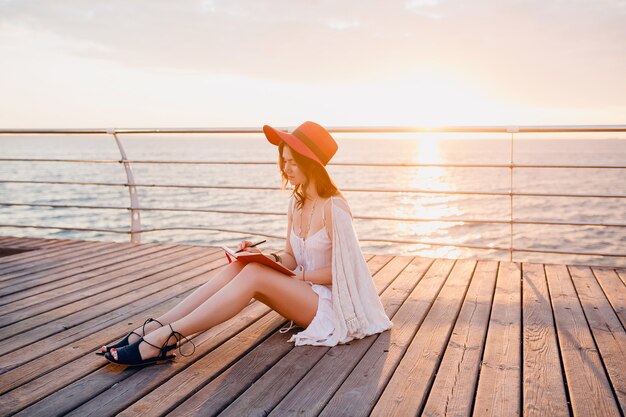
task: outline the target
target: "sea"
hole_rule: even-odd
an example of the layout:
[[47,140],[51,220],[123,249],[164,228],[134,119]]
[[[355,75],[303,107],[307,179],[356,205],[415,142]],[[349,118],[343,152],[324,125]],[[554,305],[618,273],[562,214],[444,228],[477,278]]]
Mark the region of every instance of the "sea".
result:
[[[626,267],[626,257],[544,253],[540,251],[594,253],[626,255],[626,168],[599,168],[417,167],[410,164],[491,165],[547,165],[626,166],[626,137],[606,133],[596,137],[589,134],[515,134],[461,134],[418,133],[375,135],[336,134],[339,150],[327,169],[349,202],[364,253],[451,258],[463,258]],[[214,246],[235,246],[241,239],[268,241],[262,246],[268,250],[284,247],[289,189],[281,189],[276,149],[259,134],[120,134],[119,138],[131,163],[141,213],[141,242],[162,242]],[[15,181],[90,182],[102,184],[123,184],[128,181],[116,142],[111,135],[4,135],[0,136],[0,235],[126,242],[131,238],[123,233],[9,227],[18,225],[123,231],[130,230],[129,190],[126,186],[20,183]],[[478,194],[427,193],[423,191],[508,193],[511,185],[515,193],[551,193],[559,196],[497,196]],[[520,224],[510,225],[508,220],[603,224],[610,226]],[[112,208],[56,208],[6,204],[69,205]],[[9,161],[5,159],[43,159],[88,160],[93,162]],[[224,162],[228,164],[167,164],[154,161]],[[438,221],[447,219],[483,220],[487,223]],[[566,194],[614,196],[606,198],[562,196]],[[223,211],[227,213],[197,213],[196,209]],[[223,189],[195,188],[191,186],[219,186]],[[158,184],[184,187],[153,187]],[[516,251],[500,250],[512,245]]]

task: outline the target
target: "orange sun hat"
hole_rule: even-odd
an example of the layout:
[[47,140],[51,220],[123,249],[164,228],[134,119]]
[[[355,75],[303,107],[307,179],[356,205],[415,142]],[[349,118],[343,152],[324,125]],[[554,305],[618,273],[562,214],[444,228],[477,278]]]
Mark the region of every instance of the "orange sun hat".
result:
[[284,142],[296,152],[325,166],[338,150],[338,146],[336,142],[327,130],[319,124],[310,121],[306,121],[290,133],[276,129],[268,125],[263,125],[263,131],[268,141],[274,145],[278,146],[280,142]]

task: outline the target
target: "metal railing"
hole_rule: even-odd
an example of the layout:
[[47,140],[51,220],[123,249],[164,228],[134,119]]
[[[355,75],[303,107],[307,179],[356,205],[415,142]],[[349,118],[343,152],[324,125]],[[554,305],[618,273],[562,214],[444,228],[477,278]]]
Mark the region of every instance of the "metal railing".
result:
[[[482,133],[510,133],[510,159],[508,164],[453,164],[407,163],[392,164],[384,163],[335,163],[330,165],[360,167],[420,167],[469,168],[509,168],[509,192],[467,191],[447,191],[423,189],[393,189],[341,188],[345,192],[403,193],[455,195],[499,196],[509,197],[509,220],[450,218],[414,218],[382,217],[355,215],[354,219],[411,222],[431,222],[493,224],[509,224],[509,247],[466,245],[447,242],[384,239],[380,238],[364,238],[363,241],[507,251],[511,261],[515,252],[525,252],[612,257],[626,257],[626,253],[601,253],[542,250],[513,247],[514,225],[564,225],[571,226],[626,227],[624,223],[603,222],[527,221],[514,219],[513,197],[573,197],[625,199],[626,194],[605,194],[531,193],[515,192],[513,185],[514,171],[518,169],[626,169],[626,165],[536,165],[515,163],[515,135],[519,133],[553,133],[626,132],[626,125],[593,125],[589,126],[496,126],[471,127],[465,126],[430,128],[406,127],[377,127],[363,128],[339,127],[327,129],[333,133]],[[249,231],[230,230],[206,227],[170,227],[141,229],[141,213],[147,211],[159,211],[256,215],[286,216],[284,212],[187,209],[168,207],[141,207],[137,191],[139,187],[201,189],[263,190],[280,190],[280,187],[235,186],[137,183],[133,177],[132,164],[217,165],[275,165],[276,162],[230,161],[134,160],[128,158],[117,134],[263,134],[259,128],[216,128],[212,129],[0,129],[0,134],[6,135],[87,134],[109,135],[114,139],[122,159],[72,159],[0,158],[4,162],[98,163],[109,164],[118,163],[123,165],[127,181],[122,183],[67,181],[29,181],[0,179],[0,183],[27,184],[91,185],[113,187],[128,187],[130,206],[107,206],[0,202],[0,206],[13,206],[66,208],[128,210],[131,218],[129,230],[121,230],[33,225],[0,224],[1,227],[88,231],[129,234],[132,242],[140,243],[142,233],[172,230],[203,230],[251,235]],[[259,233],[253,233],[260,236],[281,239],[285,237]]]

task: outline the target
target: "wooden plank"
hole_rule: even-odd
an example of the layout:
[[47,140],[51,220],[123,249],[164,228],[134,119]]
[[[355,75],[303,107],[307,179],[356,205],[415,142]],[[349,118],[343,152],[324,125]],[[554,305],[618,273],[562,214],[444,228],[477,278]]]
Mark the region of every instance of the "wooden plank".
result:
[[[150,245],[139,247],[134,250],[127,250],[125,255],[121,255],[117,259],[111,258],[106,266],[99,269],[81,271],[80,267],[73,269],[65,275],[61,272],[51,274],[50,277],[38,279],[39,283],[35,282],[23,283],[26,288],[0,298],[0,305],[3,311],[9,312],[43,302],[73,291],[78,291],[101,282],[103,274],[112,273],[127,266],[141,262],[144,257],[151,255],[155,257],[158,252],[163,253],[174,250],[181,250],[175,246]],[[21,285],[16,283],[15,288]]]
[[[252,350],[265,343],[266,339],[276,332],[285,323],[285,319],[274,311],[270,312],[235,336],[225,341],[207,354],[201,357],[195,357],[191,360],[197,359],[181,372],[171,378],[179,382],[173,392],[193,392],[193,386],[197,385],[195,376],[199,372],[206,376],[205,384],[209,382],[243,356]],[[124,393],[124,386],[121,391],[111,390],[105,394],[95,398],[69,415],[79,416],[100,415],[101,410],[108,414],[115,414],[119,416],[144,415],[157,415],[156,410],[170,410],[177,404],[171,396],[153,396],[154,391],[164,392],[161,384],[153,384],[149,386],[149,381],[144,381],[145,377],[137,381],[124,381],[125,387],[130,390],[133,394]],[[143,390],[137,390],[132,386],[140,382]],[[145,403],[145,397],[154,398],[154,403]],[[113,398],[117,398],[115,407],[110,406]]]
[[[293,343],[287,343],[291,335],[275,332],[270,337],[241,359],[225,370],[218,376],[184,402],[178,407],[168,412],[167,416],[200,416],[207,417],[217,415],[231,403],[241,394],[294,348]],[[170,410],[179,402],[169,399],[158,407],[150,404],[144,411],[148,414],[155,415],[161,409]],[[154,391],[132,407],[129,411],[136,408],[141,404],[146,404],[146,400],[151,397],[158,391],[162,392],[163,384],[159,389]],[[186,395],[193,391],[185,390]]]
[[39,239],[39,238],[34,242],[37,248],[44,248],[53,247],[59,245],[67,244],[72,242],[76,242],[78,240],[66,239]]
[[626,269],[617,269],[616,272],[624,284],[625,286],[626,284]]
[[589,267],[570,266],[569,271],[588,323],[605,367],[613,390],[617,398],[622,414],[626,412],[626,333],[605,295]]
[[2,282],[0,283],[3,288],[11,282],[20,282],[29,279],[34,279],[33,274],[39,276],[47,271],[53,272],[62,268],[78,264],[85,259],[89,259],[92,254],[102,255],[108,253],[121,252],[124,248],[113,242],[110,243],[83,243],[77,247],[66,248],[56,252],[54,257],[41,257],[34,260],[31,259],[14,262],[2,269]]
[[153,245],[145,250],[135,254],[138,256],[131,257],[126,260],[121,260],[112,267],[107,267],[67,277],[66,281],[61,282],[65,285],[58,285],[60,283],[42,284],[43,288],[34,287],[15,294],[4,297],[0,301],[3,311],[11,312],[37,304],[47,302],[64,295],[77,291],[84,291],[91,287],[99,285],[103,283],[102,276],[106,274],[110,278],[119,276],[123,276],[125,268],[136,265],[149,259],[152,260],[157,258],[166,251],[178,250],[182,250],[185,246],[167,246]]
[[[102,306],[94,313],[93,318],[115,312],[119,315],[137,301],[165,290],[177,283],[208,271],[224,264],[225,259],[219,254],[215,254],[218,259],[217,263],[211,263],[211,257],[194,256],[184,260],[180,266],[168,271],[164,271],[152,276],[150,281],[158,281],[144,287],[144,292],[138,292],[134,294],[125,294],[122,298],[127,300],[128,304],[124,304],[118,300],[111,301],[116,305],[110,304]],[[84,323],[90,323],[90,320],[78,314],[71,317],[50,323],[33,330],[22,336],[32,338],[33,342],[19,349],[19,355],[15,356],[11,354],[0,356],[0,373],[17,366],[32,357],[48,353],[53,349],[58,348],[61,340],[52,342],[59,335],[63,340],[68,332],[75,334],[82,328]],[[133,295],[133,299],[127,298]],[[178,273],[178,281],[176,278]],[[74,320],[69,322],[66,320]]]
[[[21,319],[27,316],[47,311],[59,306],[67,304],[78,299],[85,298],[134,281],[138,274],[131,275],[136,269],[147,265],[157,259],[162,259],[164,251],[149,253],[137,259],[133,259],[119,263],[120,269],[109,273],[104,276],[99,275],[84,279],[69,285],[15,301],[2,307],[7,316],[11,316],[13,312],[20,313],[13,320]],[[184,254],[196,251],[203,253],[207,256],[217,252],[207,252],[205,248],[181,247],[173,247],[167,252],[172,253]],[[4,323],[6,317],[0,317],[0,324]],[[138,279],[143,278],[139,275]]]
[[[145,415],[160,415],[168,411],[172,408],[172,404],[178,403],[186,399],[212,380],[215,376],[212,372],[208,362],[204,358],[197,362],[187,371],[176,376],[142,399],[124,412],[124,415],[134,415],[138,414]],[[379,273],[374,275],[376,281],[384,283],[388,281],[386,274],[397,274],[397,270],[402,268],[402,261],[392,261]],[[275,363],[286,354],[282,348],[280,351],[275,353],[278,357],[270,361]],[[379,267],[382,263],[373,261],[371,267],[368,263],[368,268],[375,269]],[[235,383],[241,386],[242,379],[237,375]],[[408,263],[410,259],[404,259],[404,267]],[[286,344],[290,349],[294,346],[291,344]],[[291,337],[287,333],[286,337]],[[185,387],[181,389],[181,384]],[[251,353],[255,357],[257,356]]]
[[17,334],[24,332],[33,328],[73,314],[82,314],[97,305],[120,296],[125,293],[142,290],[145,286],[151,284],[153,275],[170,269],[205,256],[206,251],[199,248],[174,248],[168,251],[159,251],[160,257],[146,260],[122,269],[122,274],[118,270],[111,274],[103,274],[100,281],[105,283],[108,289],[104,291],[99,290],[102,286],[91,287],[59,297],[50,302],[43,301],[32,308],[23,309],[0,317],[0,333]]
[[523,416],[569,416],[569,412],[559,355],[549,294],[543,264],[524,263],[522,267],[523,271],[523,363]]
[[454,264],[454,261],[438,259],[434,262],[393,318],[394,327],[388,332],[381,334],[340,388],[330,400],[321,414],[326,416],[345,415],[368,415],[376,403],[405,353],[410,342],[414,337],[440,291]]
[[33,252],[52,250],[59,250],[63,248],[63,247],[67,247],[80,244],[83,241],[77,240],[70,240],[62,239],[64,240],[50,239],[46,239],[45,241],[31,245],[25,244],[23,249],[29,249]]
[[8,257],[0,258],[0,280],[10,279],[3,274],[4,271],[10,272],[19,269],[18,266],[22,268],[27,268],[32,263],[48,259],[48,260],[66,253],[71,253],[71,249],[77,249],[83,247],[83,243],[79,241],[74,242],[60,243],[40,248],[35,248],[25,252]]
[[[324,406],[376,341],[380,335],[373,336],[334,347],[322,357],[320,361],[302,378],[272,411],[269,415],[274,416],[295,412],[299,415],[318,415]],[[426,262],[422,259],[406,268],[382,296],[388,316],[393,318],[400,307],[417,285],[431,264],[430,260]],[[370,376],[375,379],[374,375]]]
[[374,276],[385,266],[394,259],[394,256],[388,255],[365,255],[369,271]]
[[62,261],[57,262],[57,258],[45,265],[39,265],[24,271],[19,271],[22,275],[6,279],[0,283],[0,297],[5,297],[32,288],[45,284],[55,285],[54,283],[60,279],[83,272],[96,269],[100,266],[113,263],[120,257],[128,256],[130,253],[145,250],[151,246],[141,246],[132,249],[124,248],[117,248],[113,246],[105,248],[93,248],[87,252],[74,249],[75,255]]
[[11,236],[9,237],[29,242],[39,243],[40,242],[50,242],[69,241],[73,239],[70,239],[62,238],[40,237],[25,237]]
[[11,246],[16,247],[24,247],[27,245],[27,241],[28,240],[17,237],[10,236],[6,236],[3,241],[3,245]]
[[[212,334],[210,338],[204,335],[202,345],[196,339],[196,353],[191,358],[179,357],[173,363],[130,370],[125,367],[109,365],[70,385],[41,401],[35,405],[23,410],[23,414],[34,417],[41,416],[48,416],[51,411],[60,412],[68,416],[110,416],[117,415],[136,400],[159,386],[164,381],[186,370],[194,360],[208,357],[213,359],[205,362],[205,366],[211,367],[215,372],[263,340],[285,321],[280,315],[272,313],[269,308],[258,301],[252,304],[242,316],[246,318],[246,323],[240,319],[226,324],[227,332],[222,331],[220,335]],[[123,369],[120,376],[125,378],[112,381],[108,374],[113,370]]]
[[584,314],[566,266],[552,265],[546,265],[545,269],[552,302],[558,337],[572,409],[575,416],[597,415],[608,416],[619,416],[618,408],[591,334]]
[[2,282],[14,279],[19,276],[23,276],[30,271],[35,273],[35,268],[46,263],[54,263],[56,258],[62,259],[71,257],[73,252],[77,250],[83,250],[87,249],[81,241],[77,243],[69,244],[60,248],[45,248],[30,250],[26,252],[8,257],[0,258],[0,279]]
[[[323,356],[331,348],[315,346],[301,346],[291,350],[278,361],[250,387],[245,391],[221,413],[225,416],[241,416],[240,410],[245,408],[247,415],[266,415],[291,389]],[[265,395],[259,393],[264,389]]]
[[50,245],[45,247],[37,248],[30,248],[25,252],[0,258],[0,280],[8,279],[3,275],[3,271],[20,264],[26,264],[33,261],[53,257],[56,253],[60,253],[64,250],[72,247],[77,248],[81,246],[81,242],[70,242],[66,243],[60,243],[55,246]]
[[620,321],[623,327],[626,329],[626,285],[623,284],[618,275],[616,270],[607,268],[592,268],[593,272]]
[[34,239],[26,239],[25,245],[33,249],[38,249],[51,248],[59,246],[65,245],[72,242],[76,242],[75,240],[63,239],[42,239],[36,238]]
[[476,265],[475,261],[463,260],[456,263],[445,283],[435,300],[429,312],[410,343],[404,355],[371,413],[374,416],[395,416],[418,415],[422,411],[437,370],[439,363],[449,339]]
[[53,288],[48,291],[21,298],[4,305],[2,309],[7,314],[19,311],[25,314],[29,312],[42,312],[64,304],[78,297],[82,298],[133,281],[136,276],[127,276],[137,269],[148,265],[155,260],[160,259],[168,254],[177,253],[181,254],[194,252],[205,253],[203,248],[176,246],[168,249],[156,248],[154,250],[143,253],[138,257],[122,261],[117,264],[118,269],[100,274],[96,271],[81,275],[82,279],[58,288]]
[[36,247],[42,243],[44,243],[47,241],[45,239],[33,238],[29,238],[10,236],[8,236],[3,239],[2,245],[5,245],[17,247]]
[[[251,325],[204,352],[206,356],[195,354],[186,368],[175,373],[162,375],[159,367],[146,368],[154,371],[115,369],[90,352],[106,340],[116,339],[127,318],[134,321],[132,328],[146,317],[146,308],[156,309],[164,306],[162,295],[148,297],[57,334],[51,335],[25,348],[27,359],[19,367],[6,368],[0,378],[0,414],[10,414],[20,410],[26,415],[48,415],[74,411],[74,415],[110,414],[119,411],[130,414],[215,415],[231,402],[245,404],[245,398],[251,399],[245,415],[254,412],[279,414],[298,411],[298,407],[288,407],[288,402],[298,398],[311,401],[310,414],[335,415],[367,415],[383,392],[415,333],[414,331],[403,344],[392,337],[399,330],[404,306],[413,303],[410,296],[393,317],[394,328],[388,332],[333,349],[315,347],[295,349],[285,341],[290,337],[274,331],[283,320],[279,317],[261,336],[241,339],[244,331],[257,332],[261,322]],[[571,291],[567,294],[579,303],[577,316],[588,320],[587,334],[593,348],[581,345],[578,353],[570,346],[570,356],[596,355],[598,363],[589,362],[586,369],[573,377],[580,386],[590,383],[578,381],[590,373],[596,380],[604,374],[605,386],[599,383],[601,395],[611,394],[615,409],[599,408],[596,412],[602,415],[622,415],[624,384],[624,329],[620,316],[623,312],[624,271],[594,266],[595,279],[589,268],[573,268],[570,280]],[[541,265],[524,264],[523,287],[524,315],[523,342],[524,373],[518,372],[517,401],[524,400],[522,411],[529,415],[563,415],[562,394],[553,394],[553,386],[563,386],[558,357],[550,345],[550,303]],[[471,364],[470,355],[480,355],[480,345],[472,344],[473,349],[462,349],[463,342],[455,341],[464,334],[479,340],[482,331],[465,321],[476,322],[478,310],[475,303],[466,305],[472,293],[490,296],[474,288],[481,263],[479,263],[440,366],[435,377],[423,411],[424,415],[467,415],[472,403],[455,408],[456,399],[473,393],[472,372],[462,368],[464,363]],[[506,328],[506,316],[495,314],[499,303],[496,290],[485,349],[486,359],[493,327]],[[580,338],[579,332],[563,327],[555,302],[554,311],[560,348],[564,352],[562,337]],[[479,409],[478,395],[473,411],[478,415],[499,414],[498,394],[494,393],[492,409],[486,413]],[[426,314],[431,315],[427,307],[421,318],[406,316],[407,332],[412,324],[418,333],[424,326],[421,322]],[[48,298],[37,309],[75,297],[78,293],[66,297],[58,287],[57,299]],[[598,402],[597,390],[575,388],[587,395],[579,401]],[[563,352],[569,395],[574,390]],[[478,383],[479,392],[489,370],[483,365]],[[578,415],[596,406],[575,409],[572,395],[572,413]],[[172,305],[193,290],[188,288],[171,300]],[[0,358],[0,373],[4,357],[21,360],[16,351]],[[396,353],[401,350],[393,366],[388,366],[389,355]],[[103,284],[84,286],[96,295]],[[322,383],[325,373],[317,375],[322,370],[330,370],[331,377]],[[560,309],[571,315],[571,309],[561,301]],[[501,265],[497,286],[501,286],[503,272]],[[380,257],[374,257],[380,268],[385,264]],[[502,367],[497,370],[504,374],[512,369]],[[271,322],[271,312],[261,317]],[[120,321],[112,330],[110,320]],[[242,341],[239,346],[231,344],[238,338]],[[410,294],[418,292],[425,279]],[[175,286],[161,291],[171,293]],[[282,401],[285,410],[275,406]],[[369,408],[363,408],[362,404],[372,402]],[[601,355],[595,350],[594,337]],[[465,360],[457,361],[459,352]],[[554,291],[549,275],[550,292]],[[502,382],[497,389],[506,390]],[[128,288],[119,294],[134,291]]]
[[[335,390],[330,385],[337,385],[346,377],[341,374],[347,375],[367,349],[376,339],[379,335],[374,335],[364,339],[355,341],[329,349],[324,349],[324,354],[300,382],[292,389],[287,398],[294,392],[302,391],[300,387],[304,384],[309,392],[315,391],[319,394],[316,409],[307,409],[310,415],[316,414],[325,401],[323,397],[329,397]],[[409,265],[384,291],[380,296],[388,316],[392,317],[416,284],[419,277],[415,277],[417,266]],[[193,401],[197,403],[202,403],[208,400],[214,404],[215,400],[210,394],[209,390],[203,390],[194,396]],[[221,403],[220,410],[229,403],[223,399],[217,399]],[[313,385],[309,385],[304,381],[309,380],[314,381]],[[300,352],[301,348],[297,348],[293,356]],[[303,403],[301,408],[310,408]],[[433,261],[428,260],[425,268]],[[323,394],[323,390],[328,390],[328,394]],[[263,384],[260,380],[256,385]],[[231,413],[237,413],[231,409]],[[326,371],[332,369],[331,373]],[[405,263],[410,260],[405,259]]]
[[[277,363],[240,396],[224,411],[224,415],[233,415],[237,416],[255,411],[255,412],[268,414],[292,388],[324,355],[331,348],[315,346],[301,346],[293,349],[286,355],[276,362]],[[389,285],[409,264],[411,258],[396,257],[373,277],[378,294],[382,294]]]
[[470,416],[472,408],[484,345],[495,288],[498,266],[498,262],[478,262],[453,331],[424,408],[423,415],[430,416]]
[[[162,270],[159,264],[159,260],[154,261],[153,265],[145,266],[134,274],[139,276],[148,275],[149,278],[141,288],[141,292],[137,291],[126,293],[118,291],[116,296],[98,304],[90,305],[89,300],[72,303],[69,307],[62,307],[57,310],[58,318],[51,312],[22,321],[0,329],[0,333],[5,337],[0,343],[0,356],[31,344],[57,332],[70,328],[141,298],[146,295],[159,291],[165,287],[175,285],[177,281],[176,273],[188,273],[189,266],[186,261],[201,263],[205,262],[204,255],[200,252],[183,258],[183,263],[175,266],[169,266]],[[56,320],[46,322],[48,316]],[[38,327],[30,328],[38,323]]]
[[[98,363],[97,367],[90,366],[90,372],[80,379],[71,381],[65,374],[65,369],[72,366],[67,365],[54,371],[60,382],[50,381],[59,387],[34,404],[30,402],[33,396],[33,391],[24,389],[28,384],[4,395],[11,400],[9,405],[18,408],[25,415],[37,415],[65,414],[100,395],[104,398],[124,392],[126,397],[132,395],[133,390],[142,390],[148,388],[153,388],[186,367],[189,358],[178,356],[175,361],[167,365],[147,367],[127,367],[110,364],[104,359],[91,354],[91,362]],[[195,358],[200,354],[211,350],[234,337],[268,312],[269,308],[258,301],[247,306],[240,314],[231,320],[221,324],[193,339],[197,346]],[[49,375],[43,375],[41,380],[50,380]],[[38,384],[41,390],[48,391],[46,387]],[[108,415],[104,410],[98,415]],[[119,401],[129,401],[123,398]],[[115,389],[121,390],[116,393]]]
[[82,282],[88,278],[99,276],[105,273],[117,270],[119,263],[131,259],[139,258],[148,254],[169,249],[175,245],[152,245],[152,244],[124,250],[124,254],[112,255],[108,255],[85,267],[77,266],[70,269],[57,272],[46,276],[45,274],[36,280],[14,285],[12,290],[6,288],[7,292],[13,292],[0,298],[0,305],[4,305],[29,297],[41,294],[56,288],[65,287],[73,283]]
[[19,255],[19,254],[29,250],[31,249],[6,248],[4,248],[0,246],[0,259],[5,259],[15,255]]
[[[115,340],[141,324],[147,316],[159,316],[175,306],[200,285],[219,272],[208,265],[204,265],[207,272],[182,281],[172,289],[168,289],[143,299],[84,324],[71,335],[56,335],[43,341],[53,345],[52,350],[43,342],[40,351],[50,351],[44,355],[35,356],[31,361],[0,375],[0,391],[3,395],[3,403],[11,410],[21,409],[45,397],[100,368],[108,362],[92,354],[98,347]],[[224,328],[214,327],[216,334]],[[246,312],[239,318],[245,321]],[[223,257],[218,261],[223,265]]]
[[521,359],[521,272],[519,264],[506,262],[500,264],[489,326],[475,401],[474,413],[481,416],[515,416],[520,415]]
[[161,246],[156,244],[136,245],[126,244],[118,246],[119,245],[114,243],[106,246],[83,248],[72,248],[68,254],[58,257],[54,257],[49,260],[41,260],[26,262],[26,266],[20,266],[21,270],[17,271],[12,275],[5,275],[5,277],[11,277],[2,281],[0,292],[2,294],[7,294],[6,286],[25,288],[29,288],[29,282],[39,283],[53,281],[49,278],[65,271],[78,270],[87,270],[93,265],[99,262],[117,258],[136,251],[144,250],[150,247]]

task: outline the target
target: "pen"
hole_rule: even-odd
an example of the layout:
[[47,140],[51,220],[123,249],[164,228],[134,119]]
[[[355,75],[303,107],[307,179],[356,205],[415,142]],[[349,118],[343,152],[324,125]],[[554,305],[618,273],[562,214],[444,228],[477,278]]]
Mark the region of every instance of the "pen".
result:
[[257,246],[261,244],[266,242],[266,240],[262,240],[262,241],[256,243],[239,250],[234,253],[238,253],[241,252],[245,249]]

